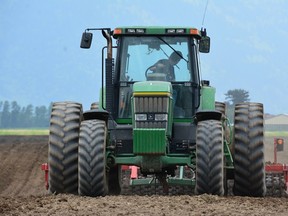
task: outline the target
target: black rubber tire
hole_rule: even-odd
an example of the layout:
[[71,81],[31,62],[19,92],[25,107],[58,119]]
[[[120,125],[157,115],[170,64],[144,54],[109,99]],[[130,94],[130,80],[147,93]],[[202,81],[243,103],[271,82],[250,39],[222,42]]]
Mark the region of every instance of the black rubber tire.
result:
[[224,171],[223,138],[223,134],[222,125],[221,121],[213,120],[200,121],[197,125],[196,140],[196,177],[195,194],[203,194],[205,193],[215,195],[224,195]]
[[79,187],[78,191],[79,195],[90,196],[103,196],[107,195],[108,191],[108,179],[106,169],[106,141],[107,129],[105,121],[99,120],[88,120],[82,122],[80,127],[79,150],[79,161],[78,165],[79,173]]
[[120,195],[121,191],[121,180],[122,178],[121,173],[122,175],[121,166],[119,165],[114,166],[116,167],[111,167],[109,170],[108,187],[109,185],[109,195]]
[[93,102],[92,104],[91,102],[90,110],[97,109],[99,109],[99,102]]
[[[215,102],[215,110],[222,113],[222,118],[226,118],[227,116],[226,104],[222,102],[216,101]],[[223,127],[224,133],[224,137],[227,143],[230,142],[232,142],[230,138],[230,131],[226,124],[225,123]],[[228,195],[229,188],[227,176],[227,169],[224,169],[224,185],[225,195]],[[232,146],[233,145],[229,145],[230,152],[231,151],[233,151]],[[226,159],[224,156],[224,164],[226,164]]]
[[48,146],[49,146],[48,154],[49,174],[49,193],[67,193],[78,194],[78,149],[79,131],[80,125],[82,118],[82,105],[78,103],[72,102],[58,102],[54,103],[53,102],[50,123],[50,130]]
[[215,101],[215,110],[221,112],[222,114],[222,115],[226,116],[226,104],[222,102]]
[[239,104],[236,104],[235,108],[234,129],[234,146],[235,150],[234,155],[234,190],[233,188],[234,195],[246,196],[261,197],[265,196],[266,191],[265,178],[265,167],[264,152],[263,129],[263,105],[259,103],[243,103]]
[[[226,118],[227,116],[226,104],[225,103],[216,101],[215,104],[215,110],[222,113],[222,119],[223,117]],[[232,140],[230,138],[230,131],[226,124],[224,124],[224,129],[225,139],[230,142],[232,142]],[[231,145],[230,151],[232,150],[232,146]]]

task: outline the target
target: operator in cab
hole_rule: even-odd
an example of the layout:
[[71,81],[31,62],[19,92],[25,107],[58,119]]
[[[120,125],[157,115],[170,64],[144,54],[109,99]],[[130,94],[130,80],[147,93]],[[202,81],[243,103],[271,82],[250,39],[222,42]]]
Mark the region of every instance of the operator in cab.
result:
[[168,59],[162,59],[157,62],[152,66],[148,69],[154,72],[152,73],[158,73],[165,74],[166,76],[166,81],[175,81],[175,79],[174,66],[178,64],[179,62],[183,57],[182,53],[179,51],[174,51],[169,57]]

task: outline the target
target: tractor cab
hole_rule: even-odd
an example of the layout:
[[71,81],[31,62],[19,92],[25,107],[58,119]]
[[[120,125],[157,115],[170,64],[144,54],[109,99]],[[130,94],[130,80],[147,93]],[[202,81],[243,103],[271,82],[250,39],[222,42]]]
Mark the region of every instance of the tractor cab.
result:
[[[115,79],[119,84],[118,100],[119,108],[117,118],[122,119],[131,118],[131,100],[133,89],[133,85],[138,82],[147,82],[148,85],[158,85],[159,82],[170,82],[165,85],[170,86],[172,90],[171,94],[173,102],[173,113],[174,118],[191,118],[199,104],[199,67],[197,59],[198,52],[197,51],[198,43],[195,36],[181,33],[169,35],[165,34],[164,29],[155,29],[163,34],[148,35],[143,33],[137,34],[121,34],[128,31],[125,29],[116,29],[113,36],[117,39],[118,48],[115,72]],[[146,29],[139,30],[133,29],[137,32],[145,32]]]
[[[116,40],[117,48],[116,61],[113,60],[112,68],[107,71],[113,76],[105,74],[110,78],[106,82],[106,91],[108,90],[109,97],[113,97],[111,104],[106,107],[118,122],[133,123],[131,98],[133,97],[133,87],[135,83],[142,82],[146,82],[145,88],[150,85],[156,86],[161,85],[159,82],[166,82],[167,87],[172,89],[171,94],[173,114],[173,118],[178,119],[191,118],[200,105],[200,90],[199,67],[198,56],[199,50],[202,52],[209,52],[210,43],[210,39],[206,34],[206,30],[199,31],[198,29],[190,28],[138,27],[130,28],[126,27],[117,28],[113,31],[102,29],[103,36],[106,34],[108,43],[107,48],[112,57],[112,48],[110,52],[109,50],[112,46],[112,37]],[[90,47],[92,38],[91,32],[84,32],[82,40],[81,47],[84,48]],[[111,88],[108,87],[110,82]],[[100,96],[103,100],[105,98]]]

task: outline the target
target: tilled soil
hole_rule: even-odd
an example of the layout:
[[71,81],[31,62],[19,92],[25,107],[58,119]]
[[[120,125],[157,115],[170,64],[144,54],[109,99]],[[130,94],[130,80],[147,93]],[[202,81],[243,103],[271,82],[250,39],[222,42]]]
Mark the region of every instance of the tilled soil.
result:
[[108,215],[106,216],[115,215],[121,216],[130,215],[158,215],[162,216],[169,215],[252,215],[272,215],[283,216],[288,214],[287,203],[288,199],[270,198],[258,198],[236,197],[221,197],[209,195],[193,196],[109,196],[97,198],[84,197],[69,195],[50,195],[48,196],[31,196],[26,198],[20,197],[9,198],[5,197],[0,197],[0,214],[7,215]]
[[[206,215],[288,215],[288,198],[282,198],[268,197],[262,198],[240,197],[229,196],[225,197],[221,197],[209,195],[191,196],[184,195],[180,196],[160,196],[156,195],[148,196],[139,196],[135,195],[131,196],[110,196],[94,198],[71,195],[49,195],[45,189],[44,173],[41,169],[41,164],[47,162],[48,148],[47,142],[48,136],[33,136],[29,137],[17,136],[0,136],[0,215],[120,215]],[[266,159],[273,161],[273,152],[266,148]],[[284,151],[280,158],[282,163],[287,163],[285,160],[288,155]],[[264,141],[270,146],[273,139]]]

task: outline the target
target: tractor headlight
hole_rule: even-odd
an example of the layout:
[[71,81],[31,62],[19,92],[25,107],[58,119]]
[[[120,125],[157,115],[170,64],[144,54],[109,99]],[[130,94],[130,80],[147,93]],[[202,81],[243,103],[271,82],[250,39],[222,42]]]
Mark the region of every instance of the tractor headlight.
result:
[[155,114],[155,121],[168,121],[168,114]]
[[136,121],[146,121],[147,119],[147,114],[135,114],[135,117]]

